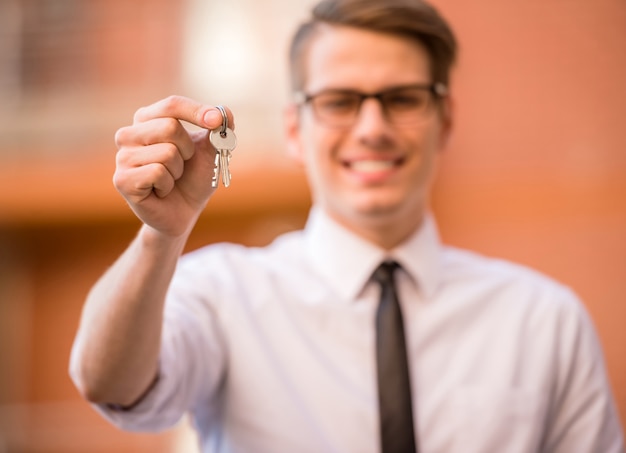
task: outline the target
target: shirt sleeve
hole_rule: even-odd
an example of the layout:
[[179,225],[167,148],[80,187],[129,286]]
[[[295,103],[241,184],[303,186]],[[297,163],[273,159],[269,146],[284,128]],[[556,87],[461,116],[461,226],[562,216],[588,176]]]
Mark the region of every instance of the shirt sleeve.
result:
[[552,402],[552,417],[542,451],[553,453],[586,452],[624,453],[623,434],[606,372],[601,346],[594,327],[584,307],[575,295],[566,290],[561,296],[569,300],[562,306],[561,321],[558,343],[558,362],[554,396]]
[[225,366],[225,346],[215,309],[206,299],[204,290],[207,283],[199,285],[193,274],[187,275],[180,273],[172,282],[165,308],[161,345],[158,380],[140,401],[127,410],[100,404],[94,406],[107,419],[119,428],[130,431],[145,431],[154,432],[170,428],[178,422],[187,411],[202,411],[204,419],[216,410],[217,392],[223,378]]

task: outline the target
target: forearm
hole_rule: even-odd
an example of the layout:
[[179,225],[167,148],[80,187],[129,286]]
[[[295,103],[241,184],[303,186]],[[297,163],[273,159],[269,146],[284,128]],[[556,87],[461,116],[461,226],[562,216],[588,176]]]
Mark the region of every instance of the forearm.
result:
[[[70,363],[70,372],[79,389],[89,401],[127,405],[136,401],[154,381],[157,371],[165,297],[177,263],[191,229],[215,189],[207,177],[215,168],[215,151],[207,138],[207,131],[219,127],[224,120],[220,110],[183,97],[172,96],[140,109],[133,116],[133,124],[119,129],[115,137],[117,149],[114,185],[144,225],[137,237],[125,252],[92,289],[85,304]],[[180,121],[197,125],[201,130],[188,132]]]
[[141,396],[155,378],[157,371],[164,303],[166,294],[178,260],[187,237],[167,238],[144,226],[139,234],[124,253],[93,287],[84,306],[70,366],[71,374],[82,394],[89,400],[95,402],[129,405]]

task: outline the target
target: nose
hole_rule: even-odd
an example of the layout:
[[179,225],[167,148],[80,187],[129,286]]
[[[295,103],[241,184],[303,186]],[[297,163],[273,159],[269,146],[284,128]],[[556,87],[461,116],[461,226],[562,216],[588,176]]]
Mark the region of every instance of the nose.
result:
[[381,102],[375,98],[365,98],[362,103],[356,122],[353,127],[353,131],[358,137],[363,138],[380,137],[388,133],[390,126]]

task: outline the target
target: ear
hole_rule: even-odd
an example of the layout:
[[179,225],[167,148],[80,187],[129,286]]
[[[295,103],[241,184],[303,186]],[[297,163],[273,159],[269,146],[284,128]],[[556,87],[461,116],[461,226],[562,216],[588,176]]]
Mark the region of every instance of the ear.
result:
[[298,106],[291,102],[283,111],[286,140],[286,148],[287,156],[302,165],[304,160],[303,151],[301,143],[300,126],[300,111]]
[[454,115],[455,103],[454,99],[451,95],[447,95],[442,101],[441,110],[441,118],[442,124],[440,136],[440,149],[442,150],[446,149],[449,143],[453,128],[454,122]]

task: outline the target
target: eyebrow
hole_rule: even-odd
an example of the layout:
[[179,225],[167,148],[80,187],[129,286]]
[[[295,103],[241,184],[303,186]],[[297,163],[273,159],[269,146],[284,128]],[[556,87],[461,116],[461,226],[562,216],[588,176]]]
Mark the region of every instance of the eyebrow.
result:
[[[317,90],[312,93],[316,94],[324,92],[344,92],[348,93],[371,94],[383,93],[385,92],[398,90],[411,88],[415,88],[432,89],[435,84],[422,82],[407,84],[393,85],[374,91],[363,91],[350,87],[328,87]],[[311,93],[303,90],[300,92],[310,95]]]

